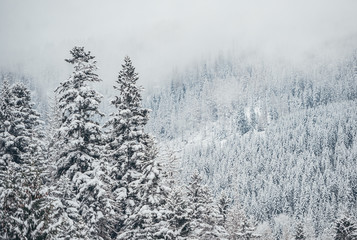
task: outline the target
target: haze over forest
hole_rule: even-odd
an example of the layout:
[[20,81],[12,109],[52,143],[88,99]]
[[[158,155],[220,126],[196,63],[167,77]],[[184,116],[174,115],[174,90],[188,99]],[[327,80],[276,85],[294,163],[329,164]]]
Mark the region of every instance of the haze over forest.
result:
[[99,57],[98,64],[105,86],[110,87],[120,65],[120,60],[127,54],[135,61],[141,75],[140,81],[146,88],[168,80],[171,73],[179,69],[184,69],[193,64],[213,58],[219,54],[233,53],[247,55],[258,61],[265,59],[272,61],[284,61],[302,64],[319,59],[338,60],[356,47],[357,29],[356,2],[352,0],[332,1],[284,1],[280,0],[266,1],[196,1],[188,3],[180,1],[144,1],[138,2],[108,1],[104,4],[93,1],[72,1],[50,2],[44,0],[28,1],[5,1],[0,2],[0,32],[1,38],[0,53],[0,65],[2,69],[19,71],[34,77],[35,81],[48,87],[48,81],[53,87],[69,74],[70,70],[63,61],[69,49],[75,45],[84,45]]
[[357,0],[294,1],[290,0],[217,1],[209,0],[185,1],[109,1],[80,0],[46,1],[0,0],[0,239],[99,239],[231,240],[244,239],[290,240],[294,239],[357,240]]

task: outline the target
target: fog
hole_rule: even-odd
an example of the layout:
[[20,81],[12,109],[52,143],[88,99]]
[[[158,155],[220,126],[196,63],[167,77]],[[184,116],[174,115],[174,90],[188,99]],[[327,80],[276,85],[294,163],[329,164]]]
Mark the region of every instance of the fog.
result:
[[174,69],[182,69],[195,62],[226,52],[253,52],[268,60],[275,59],[296,63],[308,61],[316,56],[322,55],[332,59],[342,57],[357,47],[357,1],[351,0],[330,1],[326,0],[280,1],[231,1],[227,0],[217,1],[200,0],[188,1],[109,1],[70,0],[52,1],[44,0],[40,1],[0,0],[0,71],[17,71],[31,76],[42,85],[49,86],[55,85],[70,73],[71,69],[63,59],[69,57],[69,50],[76,45],[82,45],[96,56],[100,70],[99,74],[103,78],[105,86],[111,86],[115,80],[124,56],[129,55],[141,76],[141,83],[146,87],[158,85],[165,81]]

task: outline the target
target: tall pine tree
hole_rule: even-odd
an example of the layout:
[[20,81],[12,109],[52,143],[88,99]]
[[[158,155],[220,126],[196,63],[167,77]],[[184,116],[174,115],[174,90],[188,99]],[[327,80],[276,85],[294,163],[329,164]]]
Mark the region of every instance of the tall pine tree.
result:
[[0,180],[1,184],[0,199],[0,237],[6,239],[44,239],[47,235],[46,226],[48,209],[46,208],[48,200],[46,196],[47,191],[43,184],[42,171],[45,164],[41,136],[38,126],[40,126],[39,115],[33,108],[30,91],[22,84],[16,84],[12,87],[5,81],[1,92],[0,101],[1,110],[0,117],[0,147],[1,157]]
[[189,235],[189,239],[228,239],[228,234],[222,223],[223,216],[221,215],[217,206],[213,201],[212,195],[207,187],[202,182],[202,178],[198,172],[199,171],[195,171],[187,188],[187,193],[190,211],[190,225],[191,231]]
[[56,174],[56,162],[59,157],[60,150],[61,148],[59,139],[58,132],[57,130],[60,128],[61,124],[61,113],[59,107],[58,97],[55,93],[54,98],[49,99],[49,102],[50,110],[47,116],[46,140],[46,144],[47,150],[46,148],[48,163],[49,164],[47,168],[48,173],[50,180],[51,178],[52,181]]
[[119,217],[116,222],[116,232],[118,232],[118,239],[156,239],[164,237],[167,223],[165,220],[165,198],[166,190],[160,185],[161,172],[160,165],[156,162],[157,152],[152,137],[143,130],[147,123],[149,111],[141,106],[142,97],[141,94],[142,88],[136,85],[138,79],[138,75],[135,70],[129,57],[125,57],[123,65],[118,77],[117,84],[114,88],[120,92],[112,102],[116,109],[109,120],[106,125],[111,130],[108,139],[106,147],[107,151],[107,156],[110,163],[110,174],[112,181],[112,191],[119,206],[116,210]]
[[192,209],[189,207],[189,203],[187,200],[182,187],[178,186],[178,187],[172,189],[168,197],[167,202],[167,208],[169,212],[168,216],[169,226],[169,230],[166,236],[167,239],[183,239],[187,238],[189,234],[192,230],[190,226],[191,218],[191,213]]
[[[65,60],[74,66],[74,71],[70,77],[60,85],[56,91],[59,93],[60,125],[57,135],[60,148],[59,157],[56,162],[57,168],[57,187],[54,196],[57,199],[53,211],[54,216],[61,219],[61,225],[57,226],[57,230],[59,238],[66,236],[65,239],[105,239],[109,237],[108,231],[103,230],[103,226],[107,226],[107,219],[106,215],[110,212],[110,203],[107,194],[107,186],[103,180],[104,176],[103,165],[100,158],[101,146],[102,141],[101,130],[98,120],[103,114],[98,110],[101,99],[101,95],[89,85],[101,81],[96,73],[97,68],[95,58],[90,52],[86,52],[83,47],[75,47],[70,51],[72,58]],[[58,219],[54,219],[55,223],[60,222]]]

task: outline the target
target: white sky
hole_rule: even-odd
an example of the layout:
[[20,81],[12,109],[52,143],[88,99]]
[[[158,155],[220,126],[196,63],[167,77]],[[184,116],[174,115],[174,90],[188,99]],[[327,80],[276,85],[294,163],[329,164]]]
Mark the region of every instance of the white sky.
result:
[[63,59],[69,57],[69,50],[76,45],[82,45],[96,56],[101,76],[106,84],[113,85],[125,55],[129,55],[141,76],[142,85],[147,86],[160,83],[175,68],[182,68],[193,62],[228,50],[257,52],[269,58],[281,58],[288,61],[295,61],[328,49],[336,54],[342,54],[357,47],[357,1],[353,0],[253,0],[245,1],[213,0],[150,1],[146,0],[120,1],[63,0],[59,1],[49,0],[0,0],[0,69],[20,70],[35,77],[42,84],[48,81],[52,83],[67,77],[71,69]]

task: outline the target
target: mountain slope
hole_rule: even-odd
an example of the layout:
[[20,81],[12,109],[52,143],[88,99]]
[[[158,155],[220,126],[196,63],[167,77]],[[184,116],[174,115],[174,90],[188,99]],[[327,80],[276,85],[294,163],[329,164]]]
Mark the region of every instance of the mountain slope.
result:
[[331,224],[343,211],[350,211],[357,217],[357,173],[356,169],[357,147],[357,110],[356,106],[357,88],[357,54],[352,54],[350,58],[340,61],[316,63],[307,68],[292,67],[288,64],[253,62],[243,58],[219,57],[216,61],[200,65],[179,75],[174,76],[170,86],[161,90],[147,98],[147,106],[153,109],[152,118],[148,128],[157,136],[162,145],[178,150],[181,161],[181,179],[187,179],[195,168],[204,173],[207,181],[217,193],[224,190],[238,197],[247,212],[260,222],[269,221],[272,225],[276,216],[283,214],[293,219],[308,219],[318,235],[331,228]]

